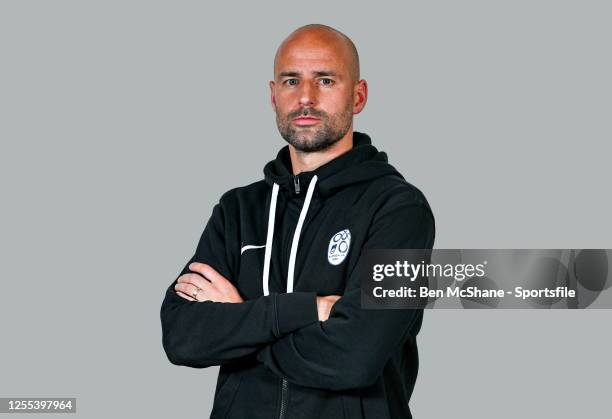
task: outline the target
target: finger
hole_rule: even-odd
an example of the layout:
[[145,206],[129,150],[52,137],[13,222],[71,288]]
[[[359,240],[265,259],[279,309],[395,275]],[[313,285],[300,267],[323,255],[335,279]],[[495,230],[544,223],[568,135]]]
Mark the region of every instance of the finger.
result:
[[198,277],[202,279],[201,275],[194,273],[188,273],[181,275],[177,280],[177,282],[194,282]]
[[183,298],[188,300],[191,301],[196,301],[196,300],[189,296],[179,291],[176,291],[176,294]]
[[188,274],[184,274],[178,277],[177,282],[177,283],[186,282],[190,282],[190,276],[194,274],[188,273]]
[[209,265],[203,263],[195,262],[190,264],[189,268],[193,271],[199,273],[207,279],[213,283],[221,281],[229,281],[220,274],[213,268]]
[[205,276],[205,271],[211,266],[200,262],[191,262],[188,267],[191,271],[199,273],[201,275]]
[[198,294],[202,293],[202,290],[198,287],[192,284],[188,283],[179,283],[181,284],[176,284],[174,288],[176,292],[179,292],[188,296],[195,300],[198,299],[193,297],[193,294],[199,289]]
[[[199,290],[196,294],[194,301],[203,301],[208,297],[215,294],[217,292],[212,285],[206,280],[200,277],[197,284],[185,282],[177,283],[174,290],[179,291],[193,298],[194,293]],[[193,275],[198,277],[200,275]]]
[[201,289],[203,293],[210,294],[212,290],[213,292],[214,287],[211,283],[211,282],[197,274],[193,274],[192,280],[194,281],[190,283]]
[[186,274],[182,275],[178,278],[177,283],[182,283],[193,284],[193,285],[198,287],[199,288],[204,288],[208,285],[210,285],[210,282],[198,274],[190,273],[192,274]]

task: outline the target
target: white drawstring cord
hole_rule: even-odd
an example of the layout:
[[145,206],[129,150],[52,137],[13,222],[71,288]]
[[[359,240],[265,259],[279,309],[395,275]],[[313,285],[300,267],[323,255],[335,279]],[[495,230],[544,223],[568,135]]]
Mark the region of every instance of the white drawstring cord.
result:
[[264,296],[269,295],[269,278],[270,262],[275,219],[276,207],[279,185],[274,182],[272,192],[272,196],[270,204],[268,223],[267,239],[266,240],[264,261],[263,276],[263,292]]
[[[317,179],[316,174],[310,182],[305,199],[294,234],[291,248],[290,255],[287,279],[287,293],[293,293],[295,263],[299,240],[304,221],[309,208]],[[269,212],[267,236],[265,248],[263,275],[263,290],[264,296],[269,295],[269,275],[274,229],[276,208],[279,185],[274,182],[273,186]]]
[[309,185],[305,199],[294,234],[290,255],[287,279],[287,293],[292,293],[293,291],[295,262],[300,234],[311,200],[316,182],[318,178],[315,174],[309,184]]

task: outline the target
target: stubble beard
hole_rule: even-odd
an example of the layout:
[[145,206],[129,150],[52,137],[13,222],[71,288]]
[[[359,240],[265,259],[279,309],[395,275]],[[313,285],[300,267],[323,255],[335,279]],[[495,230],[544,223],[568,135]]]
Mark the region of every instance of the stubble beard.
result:
[[[276,120],[279,131],[283,139],[293,146],[299,151],[304,152],[314,152],[324,150],[336,143],[345,136],[352,124],[352,104],[348,103],[344,111],[334,114],[330,117],[328,114],[310,109],[305,109],[290,113],[285,116],[280,116],[277,108],[276,111]],[[292,121],[299,116],[312,116],[320,119],[319,123],[315,125],[305,127],[293,126]]]

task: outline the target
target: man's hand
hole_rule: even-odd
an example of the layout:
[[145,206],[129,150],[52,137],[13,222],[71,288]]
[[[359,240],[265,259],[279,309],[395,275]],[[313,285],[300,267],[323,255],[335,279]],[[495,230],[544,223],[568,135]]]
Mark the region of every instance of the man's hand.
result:
[[[195,262],[189,265],[189,269],[195,273],[188,273],[180,276],[175,286],[175,290],[179,296],[188,300],[201,302],[206,301],[233,303],[240,303],[244,301],[232,283],[220,274],[209,265],[201,263]],[[193,296],[195,292],[195,299]]]
[[[188,273],[180,276],[175,286],[175,290],[179,296],[190,301],[207,301],[237,303],[243,302],[242,298],[233,284],[209,265],[196,262],[189,265],[189,269],[195,273]],[[316,301],[319,321],[326,321],[329,317],[332,308],[335,303],[341,296],[335,295],[317,296]],[[196,298],[193,298],[194,292],[199,289],[196,294]]]
[[336,301],[341,298],[341,296],[335,295],[331,295],[327,296],[317,296],[316,299],[318,313],[319,321],[326,321],[329,317],[332,308]]

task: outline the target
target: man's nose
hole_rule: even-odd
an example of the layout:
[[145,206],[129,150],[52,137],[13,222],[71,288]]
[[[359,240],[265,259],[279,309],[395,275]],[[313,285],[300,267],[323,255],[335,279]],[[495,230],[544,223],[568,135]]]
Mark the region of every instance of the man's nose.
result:
[[301,88],[299,94],[299,99],[300,105],[305,106],[313,106],[316,102],[316,89],[312,84],[308,82],[303,82],[305,83],[301,83]]

